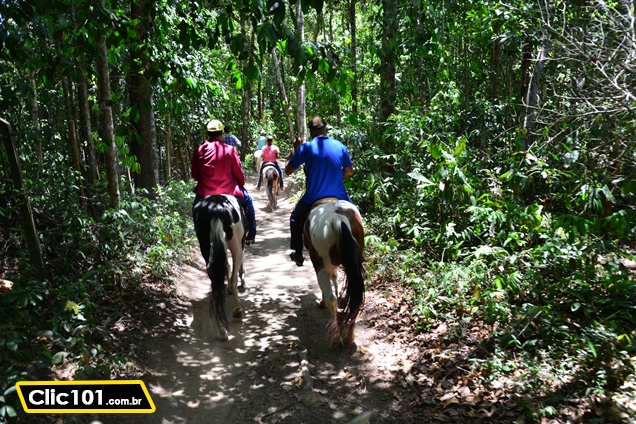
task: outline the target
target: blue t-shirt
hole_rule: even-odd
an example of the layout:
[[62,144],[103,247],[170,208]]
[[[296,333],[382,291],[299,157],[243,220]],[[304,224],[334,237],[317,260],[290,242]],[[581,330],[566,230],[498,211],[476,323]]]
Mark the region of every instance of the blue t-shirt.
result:
[[301,145],[290,161],[290,165],[296,169],[305,164],[306,168],[306,192],[301,200],[312,205],[316,200],[327,197],[335,197],[342,200],[350,199],[344,187],[343,178],[343,168],[347,168],[352,166],[347,148],[339,141],[326,136],[319,136]]
[[257,145],[256,150],[260,150],[265,146],[266,142],[266,137],[262,136],[260,136],[257,141]]

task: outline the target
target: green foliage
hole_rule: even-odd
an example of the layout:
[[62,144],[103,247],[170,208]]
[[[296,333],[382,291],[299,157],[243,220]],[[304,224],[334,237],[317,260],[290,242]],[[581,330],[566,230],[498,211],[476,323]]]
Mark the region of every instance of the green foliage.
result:
[[[21,409],[16,395],[11,389],[18,380],[45,380],[50,378],[52,370],[73,365],[79,369],[74,377],[88,379],[108,379],[116,372],[128,366],[130,360],[112,352],[109,325],[125,317],[126,311],[112,309],[113,291],[118,292],[147,280],[169,277],[172,266],[188,258],[192,236],[190,209],[191,197],[191,186],[183,182],[172,182],[158,189],[158,200],[152,201],[144,196],[125,198],[119,211],[107,210],[98,222],[86,216],[70,203],[59,202],[56,208],[48,209],[49,203],[36,197],[34,208],[46,214],[48,222],[59,224],[42,233],[42,245],[47,246],[46,255],[50,280],[43,282],[27,278],[28,265],[16,263],[16,269],[24,270],[19,274],[7,275],[14,283],[14,289],[0,294],[0,308],[3,312],[3,319],[0,323],[0,362],[6,364],[0,371],[0,422]],[[25,249],[17,237],[6,247],[10,252]],[[2,208],[12,223],[18,218]]]
[[[11,388],[17,377],[42,378],[54,367],[72,361],[83,378],[107,378],[127,362],[110,352],[100,326],[106,293],[168,276],[173,262],[182,260],[191,237],[189,183],[171,182],[158,188],[156,202],[141,192],[131,195],[132,182],[123,179],[121,210],[108,210],[104,181],[90,188],[91,211],[84,211],[76,199],[82,176],[72,171],[60,80],[68,76],[75,93],[83,60],[91,85],[97,40],[106,39],[111,70],[111,84],[120,166],[138,172],[139,165],[126,146],[135,134],[127,128],[140,112],[127,104],[126,79],[133,53],[146,52],[152,65],[143,74],[153,85],[160,157],[179,154],[178,174],[188,180],[187,161],[192,148],[203,136],[202,125],[213,116],[238,127],[249,92],[254,115],[257,97],[266,106],[260,123],[251,118],[246,132],[255,135],[262,127],[284,141],[289,134],[269,60],[272,47],[280,48],[283,79],[293,106],[293,90],[304,80],[308,113],[326,117],[332,135],[349,145],[356,173],[345,185],[365,216],[370,277],[398,281],[408,287],[417,323],[423,332],[438,321],[484,322],[496,329],[485,357],[473,357],[485,380],[506,374],[524,390],[548,391],[561,378],[589,384],[577,394],[608,391],[633,374],[634,276],[636,166],[633,65],[629,14],[621,7],[557,3],[558,14],[535,3],[512,5],[489,1],[447,3],[436,1],[396,2],[394,35],[385,33],[382,3],[360,4],[352,14],[343,2],[300,1],[306,19],[304,42],[296,30],[294,2],[245,0],[239,2],[153,3],[153,29],[147,40],[139,41],[138,24],[121,5],[107,4],[107,9],[79,1],[72,9],[61,3],[0,2],[0,108],[14,125],[21,162],[51,278],[47,284],[31,279],[15,196],[6,178],[0,178],[0,247],[3,268],[16,283],[14,291],[0,295],[0,308],[9,318],[0,324],[0,421],[14,414],[17,401]],[[396,112],[385,122],[377,122],[378,108],[386,94],[377,79],[383,36],[396,54]],[[530,420],[557,415],[559,404],[549,400],[528,404],[526,414]],[[550,36],[550,58],[542,73],[533,68],[543,36]],[[526,108],[530,76],[540,75],[537,110]],[[90,86],[91,121],[98,122],[99,98]],[[100,154],[106,150],[94,127],[93,139]],[[6,170],[6,153],[0,149],[0,161]],[[38,113],[29,107],[38,94]]]
[[[547,390],[562,379],[585,382],[571,389],[583,396],[593,393],[609,394],[635,375],[633,366],[636,287],[633,271],[633,244],[636,213],[630,204],[632,192],[617,187],[631,187],[620,180],[612,181],[592,163],[599,158],[582,139],[592,142],[582,130],[577,133],[579,141],[553,148],[550,129],[541,134],[545,143],[536,142],[532,151],[513,152],[514,136],[504,136],[495,143],[481,142],[488,130],[462,122],[462,94],[453,83],[447,84],[431,99],[431,107],[400,112],[353,148],[358,169],[350,186],[364,214],[370,241],[367,253],[373,280],[399,282],[409,289],[410,315],[423,332],[442,322],[479,322],[496,328],[486,350],[472,359],[485,381],[505,377],[514,380],[523,394]],[[541,418],[555,415],[563,405],[557,401],[539,406],[532,402],[526,412],[528,417]],[[502,110],[478,98],[478,105],[487,113],[476,124],[491,120],[498,125]]]

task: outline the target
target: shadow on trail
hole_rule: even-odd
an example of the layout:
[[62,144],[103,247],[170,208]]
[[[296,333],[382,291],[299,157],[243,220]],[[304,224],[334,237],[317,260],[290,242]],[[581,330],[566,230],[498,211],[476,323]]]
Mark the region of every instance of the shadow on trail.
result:
[[[209,315],[209,281],[200,255],[194,254],[194,262],[181,271],[178,284],[183,300],[174,306],[171,313],[144,338],[148,373],[140,377],[145,383],[157,408],[155,414],[111,415],[99,416],[103,423],[221,423],[226,424],[252,422],[301,423],[313,424],[349,422],[353,417],[365,411],[375,411],[372,423],[407,423],[408,419],[396,413],[389,382],[390,374],[376,373],[375,366],[366,352],[373,339],[372,331],[359,324],[356,339],[362,345],[339,349],[329,347],[326,338],[326,327],[329,317],[328,311],[317,306],[321,295],[309,260],[299,269],[285,254],[289,245],[288,220],[293,204],[282,200],[279,210],[266,214],[256,214],[259,225],[256,244],[246,247],[245,264],[247,291],[239,296],[245,313],[243,319],[230,318],[231,328],[228,342],[219,341],[216,327]],[[264,192],[254,192],[253,197],[257,208],[266,201]],[[231,315],[231,298],[227,296],[227,311]]]

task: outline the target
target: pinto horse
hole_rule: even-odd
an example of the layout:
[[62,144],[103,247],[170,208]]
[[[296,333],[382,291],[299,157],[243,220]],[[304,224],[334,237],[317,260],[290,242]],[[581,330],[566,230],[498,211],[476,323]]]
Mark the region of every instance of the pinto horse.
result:
[[277,205],[277,201],[279,193],[280,181],[280,177],[279,173],[277,169],[273,163],[266,163],[263,169],[263,181],[267,183],[267,187],[266,189],[268,200],[268,208],[272,211],[276,209]]
[[[363,257],[364,239],[364,230],[360,214],[357,208],[349,202],[330,198],[321,200],[315,203],[304,226],[304,243],[308,250],[322,294],[321,305],[325,305],[329,310],[331,317],[327,327],[328,339],[332,345],[343,345],[345,337],[349,347],[353,341],[355,321],[364,301]],[[344,269],[347,281],[340,294],[342,311],[338,311],[338,271],[340,264]]]
[[[238,294],[245,291],[245,286],[243,260],[243,252],[247,227],[246,218],[236,198],[228,195],[212,195],[202,199],[193,207],[193,215],[196,233],[202,255],[206,263],[207,272],[211,282],[210,307],[210,315],[215,320],[218,327],[221,339],[228,340],[229,323],[225,310],[225,278],[228,282],[227,293],[233,294],[234,302],[233,317],[240,318],[244,315]],[[227,253],[229,248],[232,258],[232,267],[231,274]],[[241,285],[237,287],[239,276],[241,280]]]

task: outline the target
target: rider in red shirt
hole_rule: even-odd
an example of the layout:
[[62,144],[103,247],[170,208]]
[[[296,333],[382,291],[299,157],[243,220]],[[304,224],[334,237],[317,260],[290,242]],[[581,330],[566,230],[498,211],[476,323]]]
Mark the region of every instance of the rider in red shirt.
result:
[[263,160],[259,172],[259,177],[256,189],[260,190],[262,179],[262,172],[265,166],[269,165],[273,165],[277,168],[280,178],[280,186],[281,190],[284,190],[283,173],[281,168],[277,161],[280,152],[278,147],[273,144],[273,136],[268,134],[266,141],[266,145],[261,149],[262,155]]
[[251,244],[254,240],[256,232],[255,214],[251,197],[244,188],[245,180],[239,157],[235,148],[222,142],[223,134],[223,126],[219,120],[211,120],[207,126],[207,132],[208,138],[194,151],[192,159],[192,177],[197,183],[194,189],[195,196],[193,207],[204,197],[216,194],[223,194],[235,196],[245,211],[249,229],[246,239],[246,244]]

